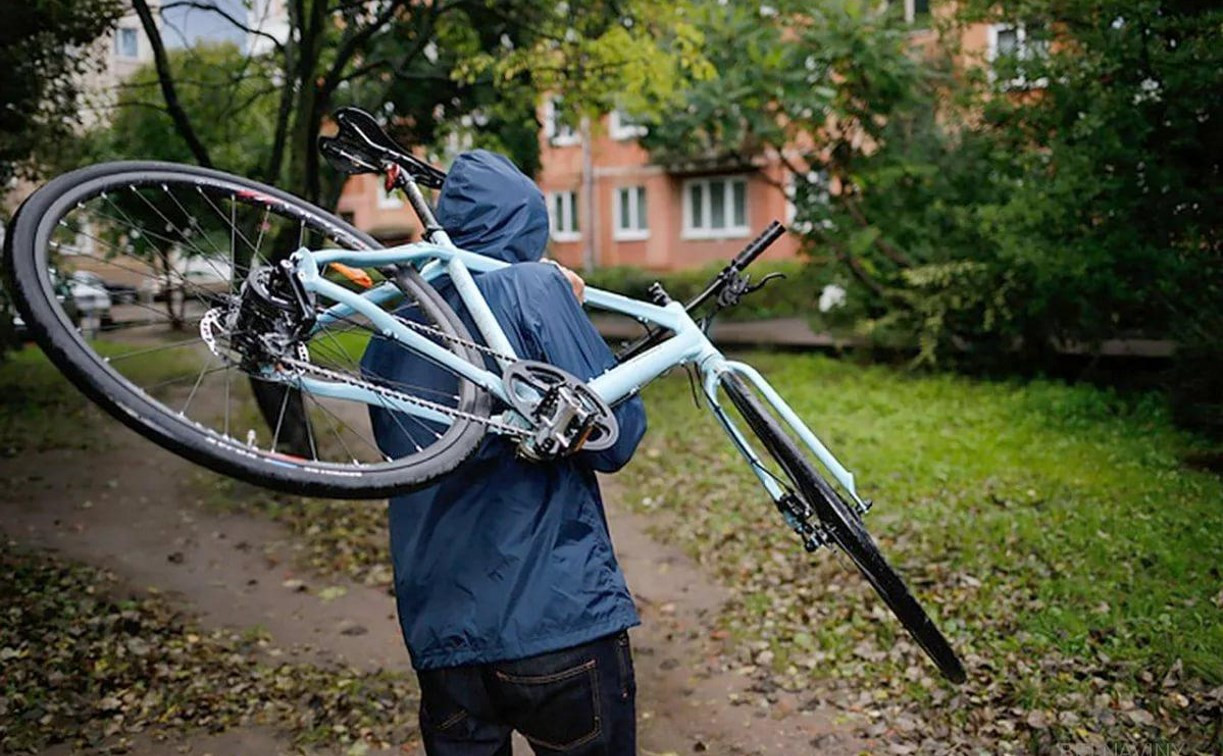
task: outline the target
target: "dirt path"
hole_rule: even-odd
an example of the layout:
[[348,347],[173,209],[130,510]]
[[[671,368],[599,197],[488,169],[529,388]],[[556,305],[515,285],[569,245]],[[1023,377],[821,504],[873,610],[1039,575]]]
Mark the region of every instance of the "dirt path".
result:
[[[201,507],[190,484],[196,468],[109,422],[105,422],[103,452],[51,451],[0,460],[0,476],[7,484],[0,494],[0,530],[20,543],[54,549],[67,557],[110,569],[134,590],[158,590],[198,617],[204,627],[263,628],[273,640],[264,653],[312,662],[336,661],[362,669],[409,669],[388,592],[342,579],[304,573],[295,566],[293,536],[281,525],[249,516],[216,514]],[[723,667],[707,627],[724,597],[680,551],[649,538],[646,520],[612,504],[609,513],[618,553],[642,613],[643,625],[632,632],[639,685],[640,746],[643,754],[681,753],[778,754],[855,752],[857,744],[844,739],[828,712],[800,710],[798,701],[782,700],[769,709],[733,704],[732,695],[741,698],[750,680]],[[134,752],[264,753],[290,749],[285,740],[261,727],[211,736],[136,746]],[[520,742],[516,753],[529,752]]]
[[863,744],[853,739],[829,709],[802,709],[803,701],[787,694],[767,709],[748,703],[760,697],[749,695],[750,678],[727,668],[719,649],[722,642],[712,636],[713,621],[726,596],[725,591],[709,580],[678,547],[661,543],[648,534],[649,518],[634,514],[616,503],[621,491],[612,480],[603,481],[616,551],[642,618],[642,625],[631,632],[638,683],[639,733],[643,750],[664,753],[767,754],[860,753]]

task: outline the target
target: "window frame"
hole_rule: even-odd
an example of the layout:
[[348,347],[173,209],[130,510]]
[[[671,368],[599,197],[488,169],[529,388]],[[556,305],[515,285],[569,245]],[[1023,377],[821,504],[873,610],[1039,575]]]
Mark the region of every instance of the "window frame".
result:
[[626,141],[639,138],[648,134],[648,128],[644,124],[630,123],[624,123],[625,114],[618,108],[611,111],[609,115],[609,134],[614,141]]
[[922,28],[929,25],[928,23],[932,12],[928,0],[926,9],[923,13],[918,14],[916,8],[917,4],[917,0],[904,0],[903,5],[903,11],[904,19],[907,24],[913,25],[919,22],[924,22]]
[[[617,241],[641,241],[649,238],[650,234],[648,219],[648,190],[644,184],[617,186],[613,193],[613,239]],[[626,228],[621,226],[623,204],[626,197],[629,198],[629,214],[630,226]]]
[[[1022,22],[1015,23],[992,23],[987,28],[987,43],[986,54],[989,79],[992,83],[997,80],[996,62],[999,56],[998,47],[998,37],[1001,32],[1014,30],[1016,37],[1015,57],[1019,61],[1034,60],[1043,55],[1047,55],[1047,51],[1036,52],[1035,48],[1029,45],[1027,37],[1027,24]],[[1017,76],[1005,82],[1003,86],[1008,89],[1045,88],[1048,83],[1047,78],[1042,77],[1029,82],[1020,66]]]
[[[742,238],[750,235],[750,217],[749,182],[747,177],[740,174],[726,174],[687,179],[682,184],[682,225],[681,238],[687,240],[729,239]],[[712,204],[712,184],[717,181],[724,181],[723,213],[726,223],[723,227],[715,228],[710,225]],[[692,188],[696,186],[702,186],[702,212],[704,223],[701,227],[693,226]],[[734,187],[737,183],[743,185],[743,225],[734,225]]]
[[[550,240],[561,243],[579,241],[582,237],[579,219],[579,210],[578,191],[570,189],[549,191],[546,196],[548,211]],[[562,198],[560,213],[554,213],[557,197]],[[564,227],[567,219],[569,228]]]
[[[140,56],[140,38],[138,30],[133,27],[119,26],[115,31],[115,46],[114,50],[116,58],[124,60],[139,60]],[[124,41],[129,35],[132,43],[132,53],[128,54],[125,49]]]
[[544,102],[544,133],[550,145],[554,147],[564,147],[577,145],[581,143],[581,133],[571,126],[562,123],[558,118],[558,107],[561,98],[550,96]]

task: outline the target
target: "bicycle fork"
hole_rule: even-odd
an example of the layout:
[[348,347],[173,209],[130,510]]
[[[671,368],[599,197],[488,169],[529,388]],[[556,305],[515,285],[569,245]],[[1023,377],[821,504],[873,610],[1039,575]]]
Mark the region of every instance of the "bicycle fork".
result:
[[812,521],[815,516],[813,509],[784,486],[766,467],[742,432],[733,422],[717,398],[717,387],[723,375],[731,373],[744,377],[756,387],[803,443],[850,495],[855,509],[860,516],[870,511],[872,503],[859,497],[854,486],[854,477],[828,450],[754,368],[743,363],[725,360],[715,352],[706,356],[700,365],[705,377],[703,389],[715,416],[768,494],[790,528],[799,535],[806,550],[812,553],[832,540],[819,521]]

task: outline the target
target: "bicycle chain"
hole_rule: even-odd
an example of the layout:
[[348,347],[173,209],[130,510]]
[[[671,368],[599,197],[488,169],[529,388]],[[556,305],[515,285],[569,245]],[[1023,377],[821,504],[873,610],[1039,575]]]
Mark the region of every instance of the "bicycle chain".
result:
[[464,420],[481,423],[506,435],[518,437],[530,436],[530,430],[495,420],[424,399],[387,387],[363,381],[343,373],[319,366],[308,361],[286,357],[281,357],[280,362],[303,373],[309,373],[319,377],[369,390],[380,395]]
[[433,327],[407,320],[397,315],[393,315],[399,323],[414,330],[431,335],[444,340],[470,348],[501,361],[506,361],[512,363],[519,360],[516,356],[504,354],[484,345],[446,333]]

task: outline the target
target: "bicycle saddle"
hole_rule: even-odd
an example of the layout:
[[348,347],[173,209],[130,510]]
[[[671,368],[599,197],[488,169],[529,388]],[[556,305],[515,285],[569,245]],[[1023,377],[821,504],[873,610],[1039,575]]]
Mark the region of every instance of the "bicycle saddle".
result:
[[420,185],[440,190],[446,176],[444,172],[416,158],[397,144],[383,129],[370,113],[355,107],[344,107],[333,112],[333,118],[340,128],[334,137],[320,136],[318,140],[319,150],[335,169],[347,174],[384,173],[389,163],[397,165],[408,173]]

